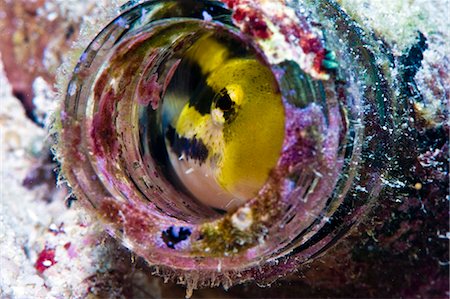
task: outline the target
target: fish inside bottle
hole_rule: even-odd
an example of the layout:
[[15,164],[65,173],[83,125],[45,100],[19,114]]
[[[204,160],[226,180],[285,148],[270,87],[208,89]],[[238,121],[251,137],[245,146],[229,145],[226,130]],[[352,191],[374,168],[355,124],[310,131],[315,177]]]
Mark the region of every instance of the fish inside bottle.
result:
[[282,99],[276,80],[270,68],[261,61],[256,54],[241,42],[225,34],[203,33],[180,53],[171,78],[163,97],[158,119],[163,145],[166,155],[166,169],[172,182],[191,197],[209,207],[224,211],[234,210],[256,195],[267,180],[271,171],[276,165],[280,155],[284,137],[285,115]]

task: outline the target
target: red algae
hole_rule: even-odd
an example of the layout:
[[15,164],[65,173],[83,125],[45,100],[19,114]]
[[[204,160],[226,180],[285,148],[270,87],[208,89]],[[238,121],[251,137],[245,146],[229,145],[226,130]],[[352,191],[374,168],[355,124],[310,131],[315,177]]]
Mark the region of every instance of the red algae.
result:
[[114,123],[113,119],[115,110],[116,98],[115,94],[113,90],[109,90],[108,92],[104,94],[100,100],[99,109],[94,116],[92,125],[91,136],[93,140],[94,146],[94,151],[100,156],[104,156],[109,151],[114,157],[118,152],[115,129],[113,123]]
[[71,242],[66,242],[68,243],[64,244],[63,248],[64,246],[64,249],[68,250],[70,248],[71,244]]
[[139,205],[131,204],[121,204],[111,200],[105,200],[99,209],[100,212],[105,218],[119,227],[124,229],[124,233],[128,236],[139,241],[141,244],[145,244],[151,236],[148,234],[149,228],[153,226],[152,221],[153,221],[145,211],[141,210]]
[[138,100],[139,104],[147,106],[147,105],[151,104],[152,109],[156,110],[158,108],[160,100],[160,94],[162,89],[160,84],[157,82],[158,78],[158,74],[152,74],[148,79],[141,81],[138,87]]
[[237,8],[233,13],[233,17],[236,22],[245,24],[242,31],[260,39],[268,39],[272,34],[267,25],[261,12],[254,10],[249,10],[241,8]]
[[101,215],[112,222],[119,223],[123,223],[123,220],[119,213],[121,213],[120,204],[112,200],[105,199],[102,203],[102,204],[99,208],[100,212],[101,210]]
[[[295,53],[295,48],[300,48],[304,55],[313,54],[311,65],[305,65],[307,73],[310,68],[313,75],[320,77],[326,77],[326,72],[322,64],[325,57],[326,50],[321,36],[307,20],[305,16],[297,14],[294,15],[286,6],[282,6],[283,1],[279,1],[271,3],[259,0],[222,0],[233,12],[232,16],[235,23],[244,32],[259,40],[269,40],[276,34],[281,34],[286,42],[292,49]],[[270,31],[274,27],[278,29],[277,33]]]
[[39,273],[43,273],[43,272],[57,263],[55,259],[55,250],[54,248],[50,248],[46,246],[40,253],[37,260],[35,264],[35,268]]

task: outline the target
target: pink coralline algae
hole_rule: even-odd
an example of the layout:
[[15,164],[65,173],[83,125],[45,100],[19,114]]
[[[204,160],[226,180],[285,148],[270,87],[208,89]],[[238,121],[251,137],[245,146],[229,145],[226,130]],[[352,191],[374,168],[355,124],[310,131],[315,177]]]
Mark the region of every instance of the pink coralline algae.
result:
[[92,139],[94,143],[94,149],[98,154],[103,156],[107,152],[111,152],[114,156],[117,152],[116,139],[116,133],[114,128],[112,124],[113,122],[116,101],[115,100],[115,95],[113,90],[109,90],[106,94],[102,95],[99,106],[98,112],[94,115],[92,128],[91,133]]
[[272,34],[266,23],[263,18],[261,12],[241,8],[237,8],[233,14],[233,17],[236,22],[245,24],[243,30],[243,31],[252,35],[258,38],[265,39],[269,38]]
[[298,15],[293,16],[292,11],[287,8],[283,3],[285,1],[274,1],[269,3],[264,1],[252,0],[222,0],[226,5],[233,10],[233,19],[236,25],[238,25],[242,31],[258,39],[264,40],[268,40],[275,34],[269,28],[276,27],[282,35],[287,43],[294,47],[299,47],[305,55],[313,55],[312,64],[308,67],[312,68],[312,73],[319,77],[324,75],[327,72],[323,65],[327,51],[326,51],[322,38],[304,16]]
[[158,78],[158,74],[152,74],[149,78],[141,81],[138,87],[139,96],[138,97],[139,104],[146,106],[150,104],[152,109],[156,110],[158,108],[160,100],[161,87],[159,83],[157,82]]

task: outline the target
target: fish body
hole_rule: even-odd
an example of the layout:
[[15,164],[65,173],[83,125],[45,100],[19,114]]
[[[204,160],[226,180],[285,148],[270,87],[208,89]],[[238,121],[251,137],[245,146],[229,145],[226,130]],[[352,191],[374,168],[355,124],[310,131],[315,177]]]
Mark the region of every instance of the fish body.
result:
[[172,167],[179,178],[196,199],[209,206],[224,210],[233,210],[255,196],[267,179],[271,170],[276,164],[281,151],[284,134],[284,109],[275,78],[269,68],[254,57],[232,57],[225,47],[211,37],[197,42],[185,56],[200,69],[203,79],[196,83],[191,98],[182,105],[178,105],[179,114],[170,116],[172,120],[166,131],[166,142]]

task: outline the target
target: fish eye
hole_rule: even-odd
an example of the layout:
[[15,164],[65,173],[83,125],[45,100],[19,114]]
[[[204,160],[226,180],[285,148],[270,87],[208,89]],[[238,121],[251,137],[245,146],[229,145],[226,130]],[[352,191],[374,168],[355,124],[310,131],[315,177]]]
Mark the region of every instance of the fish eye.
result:
[[214,100],[215,106],[223,111],[227,111],[231,110],[234,105],[234,101],[231,99],[229,94],[228,93],[226,88],[224,88],[215,96]]

